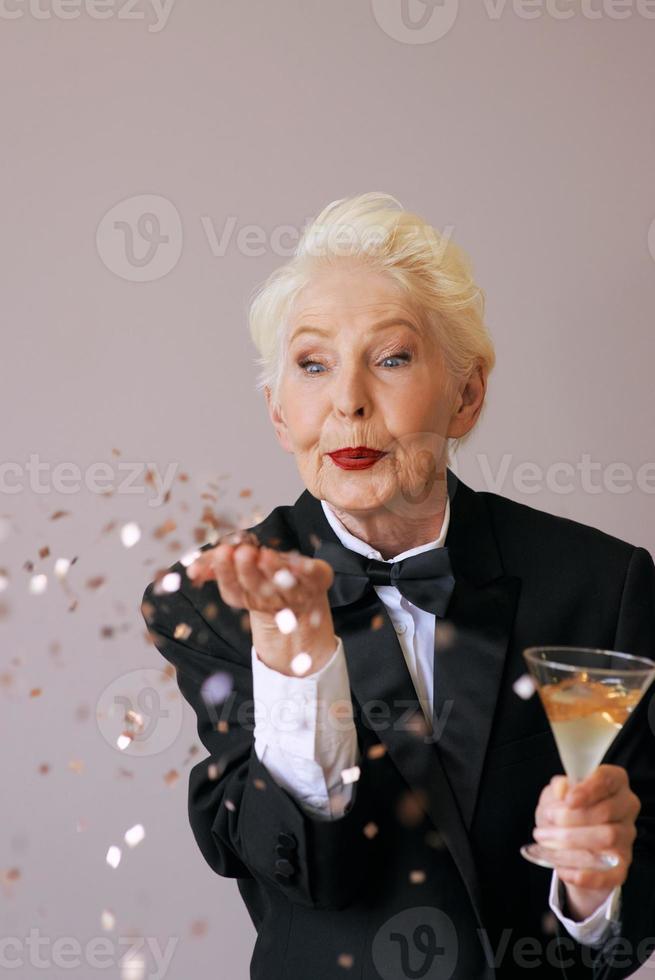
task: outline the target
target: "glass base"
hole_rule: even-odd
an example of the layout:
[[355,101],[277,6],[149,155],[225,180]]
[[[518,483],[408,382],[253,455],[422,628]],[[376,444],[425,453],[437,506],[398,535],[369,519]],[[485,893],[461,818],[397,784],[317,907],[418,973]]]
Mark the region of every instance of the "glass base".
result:
[[589,870],[605,870],[615,867],[619,864],[619,858],[612,854],[599,854],[588,851],[568,851],[536,843],[525,844],[520,849],[521,855],[530,862],[546,868],[565,867]]

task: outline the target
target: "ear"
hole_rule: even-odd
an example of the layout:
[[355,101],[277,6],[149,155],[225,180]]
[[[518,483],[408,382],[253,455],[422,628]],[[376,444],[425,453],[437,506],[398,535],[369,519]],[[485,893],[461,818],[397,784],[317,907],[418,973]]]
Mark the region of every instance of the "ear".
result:
[[270,386],[264,386],[264,391],[268,413],[275,430],[278,440],[285,451],[293,454],[293,449],[290,444],[288,429],[280,405],[273,401]]
[[458,385],[450,421],[446,437],[453,438],[461,438],[473,428],[477,421],[483,405],[486,392],[486,380],[481,365],[477,364],[469,377]]

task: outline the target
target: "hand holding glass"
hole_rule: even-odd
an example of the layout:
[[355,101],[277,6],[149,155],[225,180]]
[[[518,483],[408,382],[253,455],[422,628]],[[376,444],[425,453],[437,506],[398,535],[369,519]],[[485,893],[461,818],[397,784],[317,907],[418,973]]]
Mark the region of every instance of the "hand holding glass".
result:
[[[574,784],[583,780],[599,766],[605,754],[655,677],[655,661],[623,653],[583,647],[544,646],[527,648],[523,654],[547,715],[569,783]],[[520,852],[524,858],[543,867],[572,866],[602,870],[616,866],[617,860],[614,855],[583,852],[574,857],[572,852],[537,843],[523,845]]]

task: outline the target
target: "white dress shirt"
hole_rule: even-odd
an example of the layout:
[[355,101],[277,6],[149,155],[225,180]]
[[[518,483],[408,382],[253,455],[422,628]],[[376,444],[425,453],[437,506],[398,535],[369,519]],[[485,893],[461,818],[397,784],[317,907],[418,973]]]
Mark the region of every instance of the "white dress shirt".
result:
[[[356,730],[352,718],[352,706],[346,658],[341,637],[331,659],[317,672],[304,676],[287,676],[269,667],[259,659],[253,645],[251,649],[255,711],[254,746],[257,755],[279,784],[289,792],[309,814],[318,819],[335,819],[343,815],[352,797],[354,783],[342,779],[342,772],[359,764],[359,754]],[[428,724],[432,729],[435,615],[412,604],[393,585],[373,587],[385,606],[396,630],[404,658]],[[554,870],[549,895],[549,906],[571,936],[579,942],[592,946],[601,945],[619,918],[621,889],[618,885],[602,904],[586,919],[576,922],[563,915],[560,902],[559,877]],[[326,519],[343,545],[356,553],[391,563],[445,544],[450,518],[450,502],[447,497],[441,532],[435,540],[386,559],[368,544],[348,531],[325,500],[321,500]],[[328,711],[335,702],[341,702],[346,711],[336,723]]]

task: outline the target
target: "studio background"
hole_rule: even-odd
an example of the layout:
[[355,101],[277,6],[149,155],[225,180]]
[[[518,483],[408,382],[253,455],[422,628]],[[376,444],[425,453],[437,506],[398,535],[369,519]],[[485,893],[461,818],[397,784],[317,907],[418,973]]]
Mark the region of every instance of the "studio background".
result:
[[[0,364],[3,439],[0,508],[0,661],[4,806],[0,833],[5,973],[23,978],[83,976],[246,979],[255,934],[234,882],[214,875],[193,840],[186,813],[187,771],[206,753],[164,660],[146,640],[139,600],[154,575],[226,525],[254,523],[279,504],[292,504],[303,489],[292,457],[280,449],[255,382],[256,366],[246,320],[249,295],[286,258],[306,222],[332,200],[367,191],[389,192],[466,248],[487,298],[487,319],[498,355],[481,424],[452,465],[466,483],[596,527],[655,553],[654,390],[655,215],[654,8],[646,3],[545,4],[315,0],[239,3],[175,0],[169,5],[14,0],[0,11],[3,354]],[[118,748],[126,703],[143,715],[149,736]],[[120,963],[133,937],[144,937],[143,965]],[[138,823],[146,830],[142,843],[129,848],[122,835]],[[126,548],[120,528],[137,523],[141,540]],[[101,937],[103,970],[84,951]],[[111,844],[123,848],[118,868],[105,861]],[[76,561],[58,578],[55,561]]]

